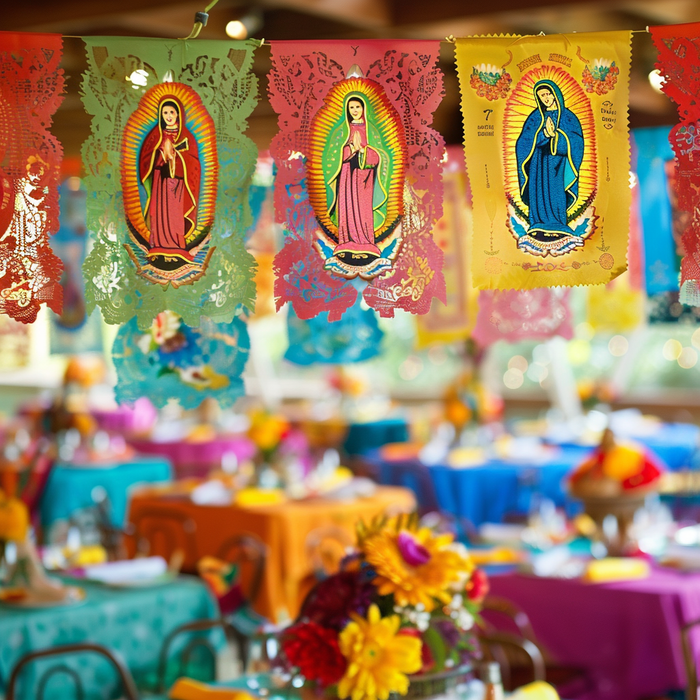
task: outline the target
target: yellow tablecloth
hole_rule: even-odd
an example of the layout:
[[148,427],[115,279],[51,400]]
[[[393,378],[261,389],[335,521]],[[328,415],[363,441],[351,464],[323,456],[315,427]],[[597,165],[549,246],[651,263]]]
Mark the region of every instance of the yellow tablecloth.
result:
[[[242,507],[238,505],[197,505],[185,496],[175,496],[168,494],[134,494],[130,504],[129,521],[138,525],[150,544],[149,554],[168,557],[177,547],[185,552],[183,571],[194,571],[199,558],[206,555],[215,556],[226,541],[233,536],[246,533],[255,535],[267,545],[268,551],[261,592],[255,606],[257,612],[277,622],[286,615],[293,617],[297,614],[302,584],[313,572],[306,550],[307,536],[315,529],[330,525],[337,526],[352,534],[359,519],[367,520],[386,511],[407,512],[415,507],[415,496],[409,489],[381,486],[372,496],[348,502],[321,498],[303,501],[289,501],[280,504]],[[131,541],[131,553],[135,552],[135,542]]]

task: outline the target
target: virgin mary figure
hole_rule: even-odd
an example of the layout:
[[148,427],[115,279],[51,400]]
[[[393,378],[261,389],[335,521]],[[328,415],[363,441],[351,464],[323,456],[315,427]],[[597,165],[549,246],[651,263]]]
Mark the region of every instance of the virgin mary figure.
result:
[[338,228],[338,244],[334,249],[334,256],[346,264],[360,267],[368,265],[382,256],[376,244],[375,230],[383,224],[384,216],[380,209],[387,199],[386,190],[381,180],[383,152],[372,145],[365,100],[354,93],[346,99],[343,147],[338,155],[338,164],[330,184],[333,192],[333,200],[329,209],[329,215]]
[[581,124],[577,116],[565,107],[563,95],[557,84],[551,80],[545,79],[536,82],[533,89],[537,107],[527,118],[515,145],[521,200],[529,209],[529,225],[527,234],[539,241],[550,242],[575,235],[568,223],[568,216],[576,204],[579,187],[579,173],[584,153],[584,140]]
[[139,156],[139,175],[147,196],[144,214],[150,234],[148,256],[176,257],[191,263],[193,257],[186,247],[187,236],[196,227],[200,185],[200,165],[197,142],[184,123],[184,108],[180,101],[171,95],[161,101],[158,110],[158,123],[145,138]]

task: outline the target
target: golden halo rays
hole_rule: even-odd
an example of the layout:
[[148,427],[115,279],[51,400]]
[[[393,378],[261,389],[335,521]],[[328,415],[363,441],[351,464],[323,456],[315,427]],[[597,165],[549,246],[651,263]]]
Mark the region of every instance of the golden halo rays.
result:
[[121,165],[121,180],[125,213],[132,226],[147,242],[150,238],[150,232],[144,219],[139,187],[139,157],[144,138],[157,124],[159,103],[165,98],[176,97],[185,109],[185,124],[197,142],[202,170],[202,176],[196,225],[188,235],[188,242],[199,236],[203,230],[211,226],[213,222],[216,199],[218,172],[218,158],[214,123],[199,96],[193,89],[182,83],[168,82],[155,85],[144,94],[135,110],[129,118],[123,134]]
[[543,65],[535,68],[524,75],[516,85],[507,101],[505,108],[503,131],[503,149],[505,186],[508,196],[522,212],[528,213],[529,209],[522,201],[520,195],[515,145],[526,119],[537,107],[533,91],[534,85],[540,80],[549,79],[558,85],[562,93],[565,108],[573,112],[580,121],[585,145],[583,158],[579,173],[579,182],[578,197],[573,210],[580,212],[582,205],[590,202],[597,188],[597,160],[594,117],[589,99],[580,85],[569,73],[557,66]]
[[329,135],[339,122],[345,119],[345,98],[351,93],[361,93],[367,102],[369,111],[373,113],[373,120],[389,149],[392,161],[394,174],[388,188],[387,208],[385,222],[390,224],[403,214],[403,175],[407,162],[407,154],[402,123],[398,114],[388,99],[380,84],[365,78],[350,78],[335,84],[324,99],[324,104],[314,117],[310,127],[310,142],[307,166],[309,199],[315,214],[327,229],[337,235],[337,227],[330,218],[326,196],[326,184],[323,171],[323,160],[328,141]]

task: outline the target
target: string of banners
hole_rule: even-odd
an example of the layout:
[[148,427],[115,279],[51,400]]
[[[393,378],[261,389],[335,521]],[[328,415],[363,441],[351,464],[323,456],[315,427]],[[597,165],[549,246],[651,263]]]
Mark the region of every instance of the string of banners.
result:
[[[280,226],[281,242],[273,261],[276,310],[291,305],[290,327],[303,334],[309,355],[363,357],[372,355],[377,315],[390,318],[399,309],[423,316],[422,337],[450,337],[503,325],[505,297],[484,292],[544,288],[533,308],[562,308],[557,318],[566,325],[566,294],[548,288],[607,284],[626,271],[631,190],[628,116],[631,31],[563,35],[471,37],[454,41],[463,117],[466,176],[463,186],[432,120],[444,93],[438,41],[381,40],[272,42],[268,92],[280,128],[269,149],[274,163],[274,221]],[[259,153],[245,131],[259,94],[252,62],[261,42],[85,37],[88,66],[81,83],[82,104],[91,118],[91,131],[82,149],[89,244],[79,285],[71,268],[71,288],[83,293],[85,315],[98,306],[106,323],[121,325],[119,375],[124,396],[136,394],[137,347],[153,354],[152,343],[166,334],[143,385],[197,376],[197,396],[231,387],[237,395],[248,344],[244,321],[255,309],[256,263],[245,243],[254,221],[250,196]],[[49,246],[49,235],[57,231],[61,146],[48,130],[63,93],[60,35],[0,33],[0,312],[24,323],[34,322],[41,303],[62,312],[61,262]],[[678,208],[693,212],[698,195],[696,75],[686,68],[700,56],[700,24],[651,28],[666,93],[678,103],[682,122],[669,135],[678,163]],[[692,220],[682,234],[680,301],[700,307],[700,238]],[[320,338],[349,311],[348,330],[363,319],[367,347],[355,354],[327,350],[352,341],[353,331]],[[178,367],[185,345],[200,359]],[[443,219],[443,170],[450,190]],[[480,315],[477,322],[475,291],[482,290]],[[506,335],[518,333],[516,313]],[[224,352],[211,354],[215,343],[224,343]],[[322,324],[299,325],[322,315]]]

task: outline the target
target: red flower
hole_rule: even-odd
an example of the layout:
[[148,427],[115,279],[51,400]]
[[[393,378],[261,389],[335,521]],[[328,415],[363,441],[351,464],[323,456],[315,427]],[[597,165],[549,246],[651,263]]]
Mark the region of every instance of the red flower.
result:
[[300,617],[317,623],[323,626],[340,631],[350,619],[350,613],[354,612],[362,616],[366,613],[371,602],[374,589],[371,583],[363,582],[359,571],[342,571],[327,578],[317,584],[309,593],[302,606]]
[[314,680],[325,686],[337,683],[345,673],[346,667],[346,661],[339,649],[337,632],[312,622],[296,624],[286,630],[282,642],[282,648],[287,658],[292,665],[296,666],[307,680]]
[[467,585],[467,596],[470,601],[477,603],[482,602],[488,593],[490,588],[488,578],[483,569],[475,568]]

